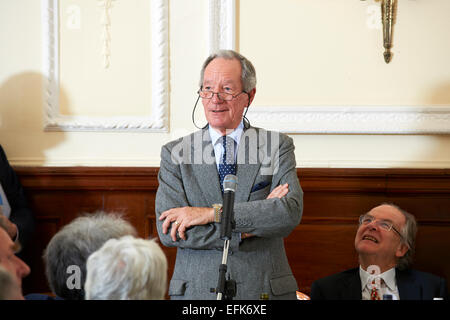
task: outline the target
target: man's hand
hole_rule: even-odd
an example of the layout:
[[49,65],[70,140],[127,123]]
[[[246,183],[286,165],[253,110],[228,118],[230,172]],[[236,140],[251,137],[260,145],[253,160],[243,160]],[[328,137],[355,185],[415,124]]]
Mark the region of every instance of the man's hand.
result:
[[[164,234],[167,234],[170,227],[170,234],[173,241],[177,241],[177,231],[181,239],[186,240],[186,230],[191,227],[197,225],[203,225],[214,222],[214,208],[190,207],[183,207],[181,208],[174,208],[163,212],[159,218],[160,221],[164,220],[162,227]],[[282,198],[288,193],[289,189],[288,183],[278,186],[268,195],[266,199],[277,198]],[[254,235],[245,233],[241,235],[243,240]]]
[[5,226],[6,226],[6,230],[8,234],[11,238],[14,241],[17,235],[18,230],[16,224],[13,223],[7,218],[1,214],[0,215],[0,223]]
[[170,235],[173,241],[177,240],[176,236],[177,231],[181,239],[186,240],[186,236],[185,231],[189,228],[196,225],[204,225],[210,223],[214,221],[214,208],[189,207],[184,207],[180,208],[176,208],[170,209],[162,213],[158,220],[165,220],[162,226],[164,235],[165,233],[166,235],[171,225]]
[[[277,187],[273,189],[271,193],[268,195],[266,199],[277,198],[281,198],[285,196],[289,191],[289,187],[288,183],[285,183],[285,184],[277,186]],[[255,235],[248,233],[242,233],[241,235],[241,239],[243,240],[247,238],[253,237]]]
[[276,188],[272,190],[272,192],[268,195],[266,199],[277,198],[281,198],[285,196],[288,193],[289,189],[288,183],[285,183],[285,184],[277,186]]

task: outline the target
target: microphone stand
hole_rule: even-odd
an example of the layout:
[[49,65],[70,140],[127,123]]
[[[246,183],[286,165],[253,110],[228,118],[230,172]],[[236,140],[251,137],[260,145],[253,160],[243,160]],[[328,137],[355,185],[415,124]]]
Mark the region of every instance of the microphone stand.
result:
[[217,296],[217,300],[231,300],[235,297],[236,293],[236,282],[229,277],[226,281],[227,263],[228,253],[230,240],[226,239],[224,242],[224,247],[222,259],[222,263],[219,267],[219,276],[218,285],[216,289]]
[[221,230],[221,236],[220,238],[224,240],[224,245],[221,265],[219,267],[219,275],[217,289],[211,289],[212,292],[216,292],[217,296],[217,300],[232,300],[236,293],[236,281],[231,279],[230,274],[226,280],[228,254],[230,242],[232,235],[232,230],[235,226],[233,209],[234,203],[234,193],[236,189],[237,177],[233,175],[227,175],[224,180],[224,203]]

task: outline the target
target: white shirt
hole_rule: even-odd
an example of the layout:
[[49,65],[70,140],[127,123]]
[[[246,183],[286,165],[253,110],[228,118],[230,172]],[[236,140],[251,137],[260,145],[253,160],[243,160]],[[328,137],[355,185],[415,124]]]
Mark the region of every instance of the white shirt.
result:
[[[384,294],[392,295],[392,300],[400,300],[398,289],[396,283],[396,277],[395,268],[391,268],[383,273],[376,275],[371,274],[366,271],[360,266],[360,270],[359,270],[361,282],[362,294],[362,300],[371,300],[370,296],[371,290],[371,283],[374,278],[378,284],[381,283],[381,290],[379,287],[379,295],[382,300]],[[377,279],[381,280],[378,282]]]
[[[222,137],[221,133],[218,132],[210,126],[209,127],[209,132],[214,149],[215,156],[217,169],[219,170],[219,163],[220,163],[223,152],[223,147],[221,142],[220,139]],[[238,147],[244,128],[242,120],[241,122],[237,128],[227,135],[227,136],[232,138],[235,142],[235,148],[234,152],[235,162],[236,160]]]

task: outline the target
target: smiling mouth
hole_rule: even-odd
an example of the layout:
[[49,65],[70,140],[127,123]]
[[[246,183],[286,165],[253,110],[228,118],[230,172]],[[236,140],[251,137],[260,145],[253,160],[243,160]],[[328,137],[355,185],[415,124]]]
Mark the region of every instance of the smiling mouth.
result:
[[371,236],[367,235],[365,236],[363,236],[362,240],[366,240],[371,241],[377,243],[378,243],[378,240],[375,238]]
[[211,110],[211,112],[216,113],[221,113],[226,111],[228,110]]

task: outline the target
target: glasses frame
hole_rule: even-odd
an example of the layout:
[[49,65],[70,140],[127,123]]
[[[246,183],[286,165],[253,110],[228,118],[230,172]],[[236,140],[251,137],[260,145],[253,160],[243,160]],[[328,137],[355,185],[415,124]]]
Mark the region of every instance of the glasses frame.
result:
[[[235,95],[229,93],[221,92],[205,91],[201,90],[204,89],[201,87],[197,92],[198,95],[203,99],[212,99],[214,96],[214,94],[217,94],[218,99],[222,101],[230,101],[236,98],[243,93],[247,94],[248,96],[248,92],[244,91],[244,90],[239,93]],[[204,97],[200,94],[205,93],[211,94],[211,97]],[[232,98],[226,99],[221,95],[224,95]]]
[[[378,219],[368,214],[364,214],[359,217],[359,225],[368,225],[375,222],[375,224],[384,230],[389,231],[393,230],[403,241],[404,239],[404,238],[402,234],[394,227],[393,223],[387,220],[382,219]],[[371,221],[367,223],[362,222],[366,216],[367,217],[371,218]],[[382,222],[384,225],[383,227]],[[387,226],[387,228],[385,227],[384,226]]]

